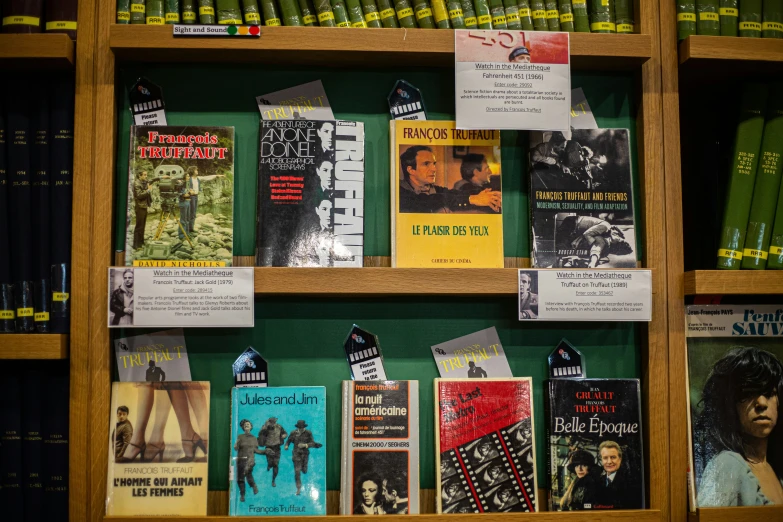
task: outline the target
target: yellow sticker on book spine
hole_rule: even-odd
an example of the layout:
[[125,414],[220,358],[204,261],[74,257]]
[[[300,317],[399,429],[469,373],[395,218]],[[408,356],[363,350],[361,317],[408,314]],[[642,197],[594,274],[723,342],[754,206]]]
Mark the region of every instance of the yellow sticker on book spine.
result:
[[545,19],[546,17],[546,11],[542,10],[536,10],[532,11],[532,18],[535,19]]
[[11,16],[2,18],[2,26],[13,25],[19,25],[40,26],[40,18],[36,17],[24,16]]
[[519,16],[522,17],[526,17],[530,18],[531,16],[531,9],[527,8],[521,8],[523,9],[519,9]]
[[34,321],[36,322],[40,322],[49,321],[49,313],[47,312],[40,312],[34,314]]
[[757,259],[761,259],[766,260],[768,257],[768,252],[762,250],[752,249],[743,249],[743,257],[749,257]]
[[732,8],[725,8],[721,7],[720,9],[719,7],[719,14],[722,16],[727,16],[738,17],[739,11],[738,9]]
[[367,28],[366,22],[363,20],[360,21],[351,23],[351,27],[358,28]]
[[783,32],[783,23],[775,22],[763,22],[762,25],[762,30],[765,31],[770,31]]
[[411,8],[403,8],[405,9],[398,10],[397,13],[398,19],[400,19],[408,17],[413,15],[413,9]]
[[432,17],[432,10],[429,8],[424,8],[417,11],[416,12],[416,16],[417,20],[420,20],[426,17]]
[[590,24],[591,31],[608,31],[615,32],[616,28],[615,24],[610,22],[598,22]]
[[242,20],[238,19],[223,19],[225,20],[220,20],[219,19],[218,24],[223,25],[233,25],[242,24]]
[[302,19],[304,24],[314,24],[318,21],[315,15],[309,14],[311,15],[304,15]]
[[506,17],[507,22],[511,23],[512,22],[518,22],[520,17],[519,18],[519,14],[515,13],[508,13],[507,12]]
[[350,27],[350,22],[346,21],[342,22],[337,23],[337,27],[346,28]]
[[200,6],[199,9],[199,14],[202,15],[213,15],[215,14],[214,9],[213,7],[204,6]]
[[180,19],[180,18],[178,13],[166,13],[165,17],[166,23],[170,24],[174,24],[179,23]]
[[577,0],[572,2],[572,8],[586,8],[586,2]]
[[145,13],[145,4],[139,4],[133,3],[135,4],[131,4],[131,12],[136,13]]
[[634,25],[632,24],[617,24],[616,27],[616,32],[625,34],[634,32]]
[[129,21],[130,19],[130,12],[126,11],[118,11],[117,14],[117,20],[120,21]]
[[[77,21],[51,21],[46,23],[46,31],[55,30],[77,30]],[[127,14],[129,20],[129,13],[125,13]],[[119,12],[118,14],[118,20],[119,18]]]
[[365,18],[367,22],[375,21],[379,21],[380,19],[380,14],[377,12],[368,12],[370,13],[365,13]]
[[318,15],[318,21],[320,22],[324,22],[330,20],[334,20],[334,15],[332,11],[328,11],[330,12],[326,12],[320,13]]
[[772,255],[778,255],[783,254],[783,247],[777,246],[772,246],[772,244],[769,248],[769,254]]
[[394,9],[390,8],[389,9],[385,9],[381,11],[380,12],[380,18],[383,20],[390,18],[395,16],[395,12]]
[[260,18],[260,14],[251,12],[252,13],[247,13],[243,16],[245,16],[245,22],[248,23],[260,23],[261,19]]
[[699,12],[699,20],[702,21],[719,21],[719,17],[718,13],[703,12]]
[[493,18],[489,15],[482,15],[478,16],[478,23],[479,25],[484,24],[491,23],[492,19]]
[[0,320],[11,320],[15,319],[15,311],[13,310],[0,310]]
[[496,25],[499,24],[505,24],[507,23],[506,19],[507,20],[505,15],[500,15],[492,18],[492,23]]
[[561,13],[559,18],[561,23],[564,23],[573,22],[574,18],[572,13],[563,13],[562,15]]
[[[195,21],[196,19],[196,13],[193,11],[183,11],[182,16],[183,21]],[[256,16],[258,16],[257,13]]]
[[[151,16],[147,16],[146,19],[146,24],[149,25],[165,25],[165,20],[163,17]],[[223,23],[225,22],[220,22]]]
[[739,260],[741,260],[743,256],[743,253],[739,251],[727,249],[718,249],[718,257],[724,257]]
[[677,16],[677,21],[679,22],[683,21],[688,22],[696,22],[696,16],[694,12],[687,12],[683,13],[678,13]]
[[467,27],[477,26],[477,18],[475,17],[467,17],[463,19],[466,26]]
[[34,315],[34,309],[32,308],[17,308],[17,317],[33,317]]
[[464,16],[463,13],[462,9],[453,9],[448,12],[450,18],[453,19],[457,18],[461,18]]
[[57,302],[64,302],[68,300],[69,298],[69,293],[57,292],[53,292],[52,295],[52,301]]
[[761,23],[751,22],[739,22],[739,30],[761,31]]
[[265,21],[265,25],[268,26],[280,26],[282,21],[278,18],[273,18]]
[[549,19],[555,19],[559,18],[559,11],[557,10],[550,10],[546,11],[546,18]]

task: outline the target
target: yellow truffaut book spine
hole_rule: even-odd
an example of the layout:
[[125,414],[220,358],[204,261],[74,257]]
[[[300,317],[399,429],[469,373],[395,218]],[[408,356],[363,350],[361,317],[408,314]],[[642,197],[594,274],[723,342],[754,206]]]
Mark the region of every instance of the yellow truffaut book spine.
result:
[[458,130],[453,121],[411,121],[397,120],[390,123],[392,254],[392,267],[499,268],[504,267],[503,246],[500,135],[498,130]]

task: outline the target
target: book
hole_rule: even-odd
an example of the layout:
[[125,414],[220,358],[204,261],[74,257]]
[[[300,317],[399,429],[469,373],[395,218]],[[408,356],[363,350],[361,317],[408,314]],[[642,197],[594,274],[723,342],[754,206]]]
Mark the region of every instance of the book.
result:
[[414,121],[396,120],[390,122],[392,237],[392,267],[495,268],[504,267],[500,141],[500,132],[493,130],[458,130],[454,121]]
[[479,29],[492,29],[492,16],[488,0],[473,0],[473,4],[477,19],[477,25]]
[[239,0],[222,0],[217,2],[216,3],[216,16],[218,24],[242,24],[242,14]]
[[696,0],[697,24],[697,35],[703,35],[720,36],[719,4],[719,0]]
[[48,33],[64,33],[69,35],[72,39],[76,39],[77,35],[77,22],[78,0],[46,0],[46,18],[45,31]]
[[615,16],[616,32],[619,34],[627,33],[626,34],[634,32],[634,17],[633,8],[634,2],[631,0],[615,0]]
[[195,24],[197,19],[197,11],[196,0],[182,0],[182,24]]
[[739,7],[739,0],[720,0],[719,5],[720,27],[720,36],[738,36]]
[[[394,6],[396,12],[399,25],[403,28],[416,28],[417,26],[412,5],[409,0],[393,0]],[[336,1],[332,0],[332,5],[335,12],[335,18],[338,23],[337,25],[340,26],[338,12],[335,8],[336,6]],[[473,0],[464,0],[467,2]]]
[[[302,15],[302,21],[305,26],[316,26],[317,18],[315,8],[312,0],[299,0],[299,5]],[[373,27],[381,27],[380,22],[375,17],[373,23],[377,23],[377,25],[373,25]],[[373,12],[377,13],[377,6]]]
[[419,514],[419,403],[418,381],[343,381],[340,515],[357,514]]
[[180,0],[165,0],[165,24],[176,24],[180,23]]
[[125,261],[127,266],[190,267],[213,267],[232,266],[233,259],[234,145],[234,127],[162,126],[133,126],[131,128],[125,250]]
[[317,80],[308,83],[256,97],[256,101],[263,120],[297,120],[301,119],[314,120],[333,120],[334,118],[329,102],[321,81]]
[[475,9],[472,0],[460,0],[460,4],[462,8],[464,20],[465,28],[470,29],[477,28],[477,19]]
[[[382,26],[385,28],[399,28],[400,25],[397,19],[396,11],[394,9],[394,2],[391,0],[377,0],[377,5]],[[326,4],[326,0],[318,0]],[[326,24],[321,23],[321,27]],[[333,19],[328,21],[333,22]],[[318,9],[317,4],[316,7]]]
[[779,399],[783,380],[783,344],[780,339],[780,327],[783,310],[780,305],[752,305],[692,305],[686,307],[686,324],[689,439],[691,445],[689,468],[689,487],[694,508],[762,505],[771,504],[753,470],[759,461],[766,462],[767,475],[772,484],[783,476],[783,431],[781,427]]
[[575,32],[590,32],[590,21],[587,3],[587,0],[572,0],[572,7],[574,18],[574,22]]
[[740,269],[750,208],[757,169],[764,125],[764,116],[769,89],[767,85],[758,83],[749,83],[744,86],[740,103],[740,111],[733,150],[731,170],[719,239],[717,269]]
[[[26,365],[23,371],[21,393],[22,431],[21,432],[22,440],[21,444],[22,456],[22,490],[24,502],[24,521],[36,522],[42,519],[45,507],[43,481],[44,473],[42,417],[44,401],[44,390],[48,389],[42,376],[42,368]],[[48,404],[46,410],[48,415],[49,409]]]
[[18,371],[19,365],[4,364],[4,374],[0,382],[0,391],[4,400],[0,403],[0,463],[2,473],[0,480],[0,490],[3,496],[3,516],[10,520],[19,521],[23,520],[24,504],[23,488],[22,431],[22,407],[21,386],[22,382]]
[[614,13],[614,0],[602,0],[600,1],[590,0],[590,30],[594,33],[615,33],[616,29]]
[[41,417],[41,423],[43,442],[42,468],[44,472],[43,481],[45,504],[44,514],[47,521],[56,522],[68,522],[69,502],[69,429],[70,394],[69,363],[65,361],[53,361],[46,366],[45,373],[47,394],[45,407]]
[[783,0],[766,0],[763,2],[762,21],[762,38],[783,38]]
[[260,124],[260,146],[258,176],[258,204],[256,266],[342,267],[363,267],[364,243],[364,123],[335,120],[314,121],[310,120],[262,120]]
[[43,13],[43,0],[2,0],[2,33],[40,33],[42,29]]
[[436,345],[431,347],[440,377],[445,378],[488,378],[509,377],[513,376],[495,327],[492,327]]
[[165,23],[164,0],[145,0],[145,21],[147,25],[164,25]]
[[574,15],[571,0],[558,0],[559,20],[560,30],[568,32],[575,32],[574,19]]
[[534,31],[549,31],[546,16],[546,10],[544,0],[529,0]]
[[180,328],[116,339],[114,343],[119,380],[123,382],[152,382],[175,381],[191,381],[191,375],[187,350],[183,330]]
[[548,31],[560,31],[559,13],[558,4],[559,4],[558,0],[545,0],[545,5]]
[[207,497],[210,383],[198,381],[189,382],[167,381],[154,383],[112,382],[111,415],[109,424],[106,516],[207,516]]
[[640,384],[638,379],[581,379],[559,378],[546,380],[547,406],[548,474],[550,478],[549,499],[549,511],[619,509],[643,509],[645,497],[642,416],[640,398]]
[[[324,27],[336,27],[334,12],[332,10],[332,3],[328,0],[315,0],[314,5],[315,9],[316,9],[319,26]],[[396,24],[396,14],[392,8],[391,16]],[[384,26],[387,27],[397,27],[399,25],[387,26],[385,21]],[[386,11],[386,18],[389,18],[389,13]],[[389,0],[382,0],[388,4]]]
[[146,24],[146,19],[145,15],[146,11],[146,0],[130,0],[130,24]]
[[257,0],[243,0],[242,4],[242,8],[244,19],[245,24],[250,25],[260,25],[261,19]]
[[762,29],[762,0],[741,0],[739,7],[739,23],[738,25],[740,37],[753,37],[760,38]]
[[530,144],[531,222],[532,232],[531,263],[534,268],[634,268],[637,262],[634,205],[634,191],[630,152],[629,133],[627,129],[573,129],[569,138],[562,132],[531,132]]
[[677,19],[678,41],[687,38],[688,36],[696,34],[696,11],[695,0],[677,0],[676,8],[677,10]]
[[[429,0],[412,0],[412,3],[416,19],[416,22],[419,28],[432,29],[436,28],[430,6]],[[355,0],[346,0],[346,4],[350,13],[351,12],[350,1],[357,1]]]
[[302,387],[231,388],[231,439],[229,485],[229,516],[263,515],[276,516],[297,516],[326,515],[326,400],[325,387]]
[[11,272],[11,257],[9,245],[9,223],[10,217],[8,213],[9,175],[7,168],[7,157],[6,150],[7,142],[5,105],[6,105],[5,89],[0,86],[0,209],[7,209],[0,212],[0,333],[11,333],[15,331],[15,311],[13,295],[13,284]]
[[206,25],[215,24],[215,13],[214,4],[213,0],[198,0],[198,7],[199,19],[200,23]]
[[507,21],[505,15],[505,10],[503,0],[487,0],[490,8],[490,15],[492,18],[492,29],[507,29]]
[[503,0],[505,11],[506,24],[508,29],[517,30],[521,30],[522,26],[519,15],[519,7],[516,0]]
[[538,511],[534,426],[532,378],[487,379],[479,381],[471,379],[435,379],[436,503],[436,513],[532,512]]
[[42,83],[33,90],[34,105],[32,112],[30,132],[32,141],[30,148],[31,204],[33,261],[34,307],[34,324],[36,333],[48,333],[50,329],[50,302],[51,298],[50,277],[51,271],[50,248],[51,209],[50,204],[50,118],[49,109],[50,87]]

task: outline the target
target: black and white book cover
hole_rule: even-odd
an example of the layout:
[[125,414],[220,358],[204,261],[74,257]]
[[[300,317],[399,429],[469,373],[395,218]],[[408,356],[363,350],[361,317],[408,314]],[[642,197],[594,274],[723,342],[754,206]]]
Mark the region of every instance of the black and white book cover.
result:
[[631,158],[628,129],[575,129],[569,132],[532,132],[530,142],[530,182],[532,245],[531,259],[533,268],[635,268],[637,262]]
[[643,509],[645,500],[643,444],[641,419],[640,386],[638,379],[549,379],[546,384],[547,395],[548,439],[549,506],[551,511],[622,509]]
[[363,267],[364,220],[364,123],[335,120],[261,120],[260,125],[260,147],[258,175],[258,210],[256,264],[260,266],[319,267]]

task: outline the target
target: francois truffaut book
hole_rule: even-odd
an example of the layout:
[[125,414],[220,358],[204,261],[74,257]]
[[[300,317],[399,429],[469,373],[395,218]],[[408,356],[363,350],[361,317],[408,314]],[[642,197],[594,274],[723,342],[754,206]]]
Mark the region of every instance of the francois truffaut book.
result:
[[335,120],[261,120],[260,125],[260,146],[258,176],[258,203],[256,266],[325,267],[363,267],[364,221],[364,123]]
[[509,365],[495,327],[491,327],[431,347],[440,377],[445,378],[456,378],[460,377],[477,378],[513,377]]
[[637,262],[635,230],[633,185],[629,136],[628,129],[575,129],[569,133],[558,132],[531,132],[530,151],[532,266],[536,268],[634,268]]
[[106,507],[106,516],[205,516],[207,512],[207,497],[210,382],[167,382],[113,382],[112,391]]
[[324,387],[232,387],[229,492],[229,516],[305,516],[326,514],[326,395]]
[[179,328],[146,334],[116,339],[114,343],[119,380],[124,382],[191,381],[191,375],[186,345],[183,330]]
[[381,515],[390,514],[419,514],[419,434],[418,381],[343,381],[343,432],[342,436],[340,513],[344,515],[357,514]]
[[780,504],[783,500],[783,428],[780,424],[780,398],[783,394],[783,305],[692,305],[686,307],[690,434],[692,445],[689,482],[692,508]]
[[535,451],[532,392],[532,378],[526,377],[498,379],[435,379],[436,437],[436,505],[438,513],[530,512],[538,511],[535,465]]
[[643,509],[645,496],[640,394],[639,379],[562,379],[547,380],[548,447],[549,503],[550,511],[617,509]]
[[234,147],[234,127],[156,126],[131,126],[126,226],[125,261],[127,266],[162,267],[216,267],[231,266],[233,256]]

